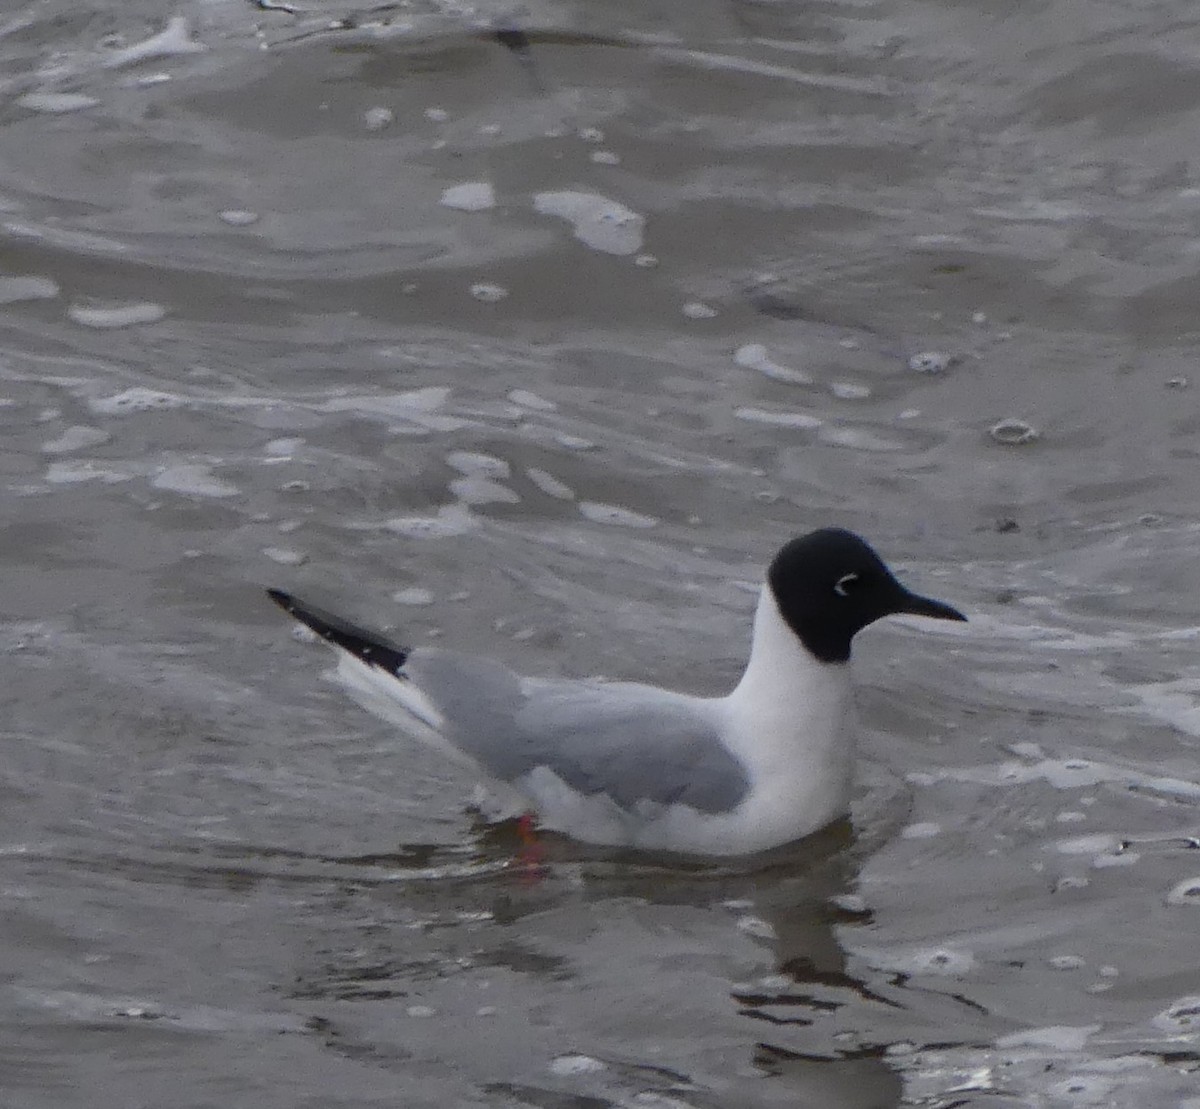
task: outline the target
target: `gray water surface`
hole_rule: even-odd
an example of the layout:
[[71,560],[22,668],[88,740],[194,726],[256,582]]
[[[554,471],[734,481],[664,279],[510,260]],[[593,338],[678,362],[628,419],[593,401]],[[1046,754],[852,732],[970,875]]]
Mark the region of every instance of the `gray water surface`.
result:
[[[241,1106],[722,1107],[1200,1106],[1200,891],[1196,361],[1200,283],[1200,19],[1188,3],[775,3],[297,4],[294,13],[233,1],[16,0],[0,18],[0,520],[0,752],[0,1102],[13,1107]],[[323,677],[329,654],[295,637],[261,590],[281,585],[400,638],[496,654],[528,673],[644,678],[696,691],[722,692],[737,679],[761,568],[788,536],[832,522],[863,531],[912,586],[968,611],[966,626],[885,621],[856,646],[863,763],[853,821],[765,859],[718,865],[599,852],[480,827],[468,810],[470,778],[361,712]]]

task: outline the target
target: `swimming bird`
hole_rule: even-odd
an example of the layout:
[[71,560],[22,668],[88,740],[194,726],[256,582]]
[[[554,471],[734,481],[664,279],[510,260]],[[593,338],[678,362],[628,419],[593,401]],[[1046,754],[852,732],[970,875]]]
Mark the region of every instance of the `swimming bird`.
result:
[[827,527],[791,540],[775,554],[760,590],[748,663],[736,687],[725,696],[696,696],[638,683],[522,677],[497,661],[432,647],[405,648],[272,588],[270,598],[338,650],[340,679],[365,707],[469,768],[486,781],[491,817],[532,814],[540,826],[589,843],[705,855],[746,855],[800,839],[848,812],[856,745],[849,721],[851,641],[859,631],[886,615],[909,614],[956,621],[967,619],[952,606],[908,591],[862,538],[847,530]]

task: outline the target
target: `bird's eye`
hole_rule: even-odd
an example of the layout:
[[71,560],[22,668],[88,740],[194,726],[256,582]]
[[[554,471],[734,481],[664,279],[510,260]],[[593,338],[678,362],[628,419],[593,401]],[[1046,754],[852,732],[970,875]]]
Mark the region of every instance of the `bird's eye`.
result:
[[844,575],[838,579],[834,585],[834,592],[841,597],[845,597],[849,595],[850,590],[856,586],[860,579],[857,573],[852,572]]

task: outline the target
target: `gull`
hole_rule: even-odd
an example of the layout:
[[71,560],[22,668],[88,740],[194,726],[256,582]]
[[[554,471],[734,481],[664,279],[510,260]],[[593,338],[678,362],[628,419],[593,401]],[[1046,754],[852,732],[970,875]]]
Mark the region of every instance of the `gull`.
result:
[[790,540],[772,559],[759,594],[749,657],[737,686],[724,696],[697,696],[640,683],[525,677],[495,660],[435,647],[407,648],[272,588],[267,594],[284,610],[334,647],[339,657],[338,678],[364,707],[469,769],[482,781],[488,817],[531,815],[540,826],[587,843],[708,856],[747,855],[792,842],[818,830],[849,812],[855,760],[849,665],[853,636],[882,617],[900,613],[960,622],[967,618],[948,604],[908,591],[862,537],[841,528],[823,528]]

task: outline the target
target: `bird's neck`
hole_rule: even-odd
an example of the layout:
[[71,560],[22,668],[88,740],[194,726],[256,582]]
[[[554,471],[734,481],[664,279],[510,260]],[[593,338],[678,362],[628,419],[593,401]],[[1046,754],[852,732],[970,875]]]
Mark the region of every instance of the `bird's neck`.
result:
[[741,726],[737,728],[741,757],[759,773],[808,774],[848,790],[854,754],[853,734],[845,719],[850,709],[850,679],[848,662],[821,662],[808,650],[784,620],[769,587],[763,587],[755,616],[750,657],[742,678],[727,700],[730,708]]

